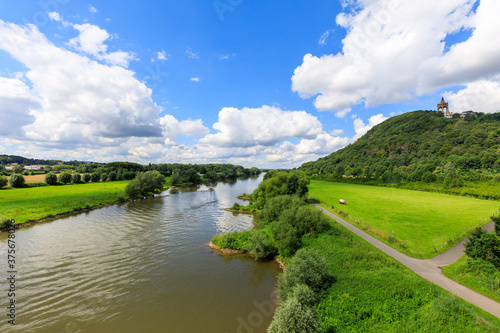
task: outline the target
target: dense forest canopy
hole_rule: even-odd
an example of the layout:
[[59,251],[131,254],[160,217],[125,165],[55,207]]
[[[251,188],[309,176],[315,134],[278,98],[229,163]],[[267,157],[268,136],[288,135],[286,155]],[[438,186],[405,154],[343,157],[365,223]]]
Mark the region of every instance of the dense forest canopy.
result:
[[443,114],[432,111],[415,111],[393,117],[374,127],[356,142],[317,161],[303,164],[299,169],[316,178],[345,181],[393,184],[402,184],[410,182],[436,183],[445,188],[461,187],[465,181],[491,181],[500,182],[500,113],[487,114],[477,113],[470,113],[465,117],[444,118]]

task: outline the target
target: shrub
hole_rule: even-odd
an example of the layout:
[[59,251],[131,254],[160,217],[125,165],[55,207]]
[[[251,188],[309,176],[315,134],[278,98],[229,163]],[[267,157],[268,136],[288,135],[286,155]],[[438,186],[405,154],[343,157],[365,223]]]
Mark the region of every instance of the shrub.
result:
[[233,210],[239,210],[240,209],[240,205],[236,202],[235,202],[232,207]]
[[264,231],[260,230],[256,230],[248,240],[248,251],[256,254],[256,260],[262,261],[265,260],[269,260],[273,258],[277,253],[277,251],[269,237]]
[[72,176],[69,172],[63,172],[59,174],[59,176],[58,180],[63,183],[66,184],[71,182]]
[[297,253],[290,261],[286,268],[285,273],[281,275],[278,281],[278,295],[281,301],[285,301],[292,295],[295,285],[304,284],[309,287],[312,291],[314,293],[321,297],[334,281],[334,277],[331,274],[325,258],[316,250],[312,250],[300,249]]
[[6,177],[2,175],[0,177],[0,188],[1,188],[7,185],[8,184],[8,180],[7,177]]
[[[494,226],[495,234],[498,236],[496,237],[500,237],[500,215],[496,215],[498,216],[493,216],[491,217],[494,222]],[[0,186],[1,188],[1,184]]]
[[107,180],[108,178],[108,174],[106,173],[102,173],[100,176],[101,181],[103,181],[103,182]]
[[314,333],[319,332],[316,315],[312,309],[302,304],[296,298],[291,298],[276,310],[271,324],[268,329],[268,333]]
[[111,181],[116,181],[117,179],[117,174],[114,172],[110,172],[108,176],[108,179]]
[[119,202],[125,202],[125,197],[122,195],[118,195],[118,197],[117,198]]
[[22,173],[24,176],[28,176],[30,173],[27,171],[25,171]]
[[20,188],[24,186],[25,181],[24,177],[20,174],[12,174],[9,178],[9,185],[14,188]]
[[99,182],[100,178],[100,173],[98,172],[93,172],[91,175],[91,181],[94,182]]
[[57,175],[54,173],[50,172],[46,174],[45,179],[45,183],[49,185],[56,185],[57,183]]
[[0,220],[0,229],[5,229],[12,225],[13,224],[13,220],[8,219],[4,217],[3,216]]
[[82,178],[82,179],[85,183],[89,183],[91,180],[91,174],[87,173],[85,173]]
[[74,173],[72,176],[72,183],[76,184],[81,182],[81,175],[78,173]]
[[43,182],[36,182],[32,183],[28,183],[24,184],[24,187],[32,188],[36,187],[40,187],[49,186],[47,183]]

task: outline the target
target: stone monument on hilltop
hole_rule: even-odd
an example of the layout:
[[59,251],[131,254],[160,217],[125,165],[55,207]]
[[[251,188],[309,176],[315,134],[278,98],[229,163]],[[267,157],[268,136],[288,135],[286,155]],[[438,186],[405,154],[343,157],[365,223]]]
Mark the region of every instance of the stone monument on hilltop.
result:
[[[437,112],[443,112],[445,117],[447,118],[451,118],[453,115],[449,110],[448,104],[444,99],[444,97],[442,97],[441,103],[437,104]],[[446,113],[445,111],[446,109]]]

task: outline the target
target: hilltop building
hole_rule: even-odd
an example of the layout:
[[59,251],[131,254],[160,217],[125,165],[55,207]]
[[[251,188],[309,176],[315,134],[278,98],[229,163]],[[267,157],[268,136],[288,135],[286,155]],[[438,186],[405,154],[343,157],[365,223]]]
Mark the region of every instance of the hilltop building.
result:
[[[447,118],[452,118],[454,114],[455,113],[450,112],[449,110],[448,101],[447,103],[444,99],[444,97],[442,97],[441,103],[437,104],[437,113],[442,112],[444,113],[444,117]],[[460,113],[459,112],[460,117],[464,117],[468,114],[471,113],[475,114],[474,113],[473,111],[465,111]]]
[[[449,111],[448,103],[444,100],[444,97],[442,97],[441,103],[437,104],[437,112],[443,112],[445,118],[452,118],[454,114]],[[446,109],[446,113],[445,111]]]

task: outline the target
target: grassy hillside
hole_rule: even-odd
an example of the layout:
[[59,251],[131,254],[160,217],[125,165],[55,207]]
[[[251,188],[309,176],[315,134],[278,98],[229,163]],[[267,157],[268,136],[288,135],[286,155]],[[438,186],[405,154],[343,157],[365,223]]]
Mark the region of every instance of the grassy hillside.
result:
[[[473,198],[384,187],[317,181],[312,180],[309,186],[309,196],[319,200],[323,206],[352,223],[364,229],[377,238],[412,256],[422,258],[428,258],[444,251],[460,240],[475,226],[481,226],[490,221],[489,217],[500,209],[500,203],[492,200],[482,200]],[[345,199],[348,205],[339,205],[339,199]]]
[[500,113],[490,114],[478,114],[464,118],[448,119],[433,111],[415,111],[393,117],[374,127],[356,142],[319,160],[303,164],[300,169],[318,179],[377,184],[388,184],[410,188],[465,194],[487,198],[500,199]]

